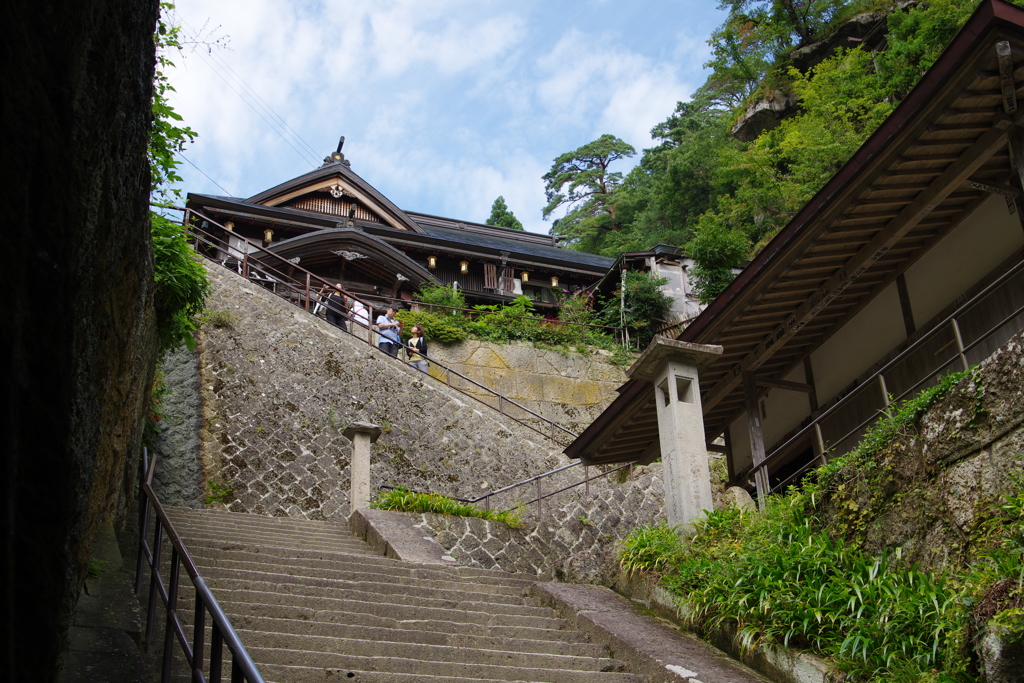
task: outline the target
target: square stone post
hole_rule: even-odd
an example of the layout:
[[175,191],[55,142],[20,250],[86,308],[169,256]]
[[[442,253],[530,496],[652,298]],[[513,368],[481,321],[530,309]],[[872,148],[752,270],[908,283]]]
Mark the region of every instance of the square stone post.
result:
[[353,422],[343,431],[343,435],[352,442],[352,450],[350,460],[350,514],[358,509],[369,508],[370,496],[370,445],[375,442],[382,432],[381,427],[370,423],[360,422]]
[[669,524],[688,532],[692,527],[693,520],[701,515],[703,510],[713,510],[710,476],[699,387],[699,372],[712,364],[722,354],[722,347],[686,343],[658,336],[628,371],[631,378],[650,382],[655,387],[657,413],[665,492],[666,515]]

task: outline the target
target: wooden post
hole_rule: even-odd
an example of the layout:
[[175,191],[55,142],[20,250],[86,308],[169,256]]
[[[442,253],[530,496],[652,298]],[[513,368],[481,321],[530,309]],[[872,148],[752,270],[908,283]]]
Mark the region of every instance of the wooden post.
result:
[[951,323],[954,334],[959,356],[962,366],[963,371],[968,371],[970,367],[965,355],[965,349],[957,320],[952,317]]
[[[757,387],[754,373],[750,371],[743,371],[743,377],[748,427],[753,464],[758,467],[766,458],[760,412],[758,404]],[[761,510],[765,509],[769,492],[768,475],[766,469],[762,467],[755,472],[755,484],[758,496],[758,505]]]

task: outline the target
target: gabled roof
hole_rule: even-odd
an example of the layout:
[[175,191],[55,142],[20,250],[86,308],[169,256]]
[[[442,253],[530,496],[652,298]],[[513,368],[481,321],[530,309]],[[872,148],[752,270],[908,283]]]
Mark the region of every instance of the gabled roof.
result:
[[318,169],[297,177],[250,197],[248,203],[269,206],[276,206],[284,202],[337,184],[381,217],[384,222],[397,229],[420,233],[424,230],[404,212],[351,170],[347,164],[340,162],[326,163]]
[[[725,346],[723,357],[700,377],[706,435],[712,439],[743,412],[742,372],[753,371],[765,379],[782,378],[990,195],[1020,193],[1010,160],[1007,135],[1022,111],[1006,114],[997,43],[1008,40],[1011,53],[1003,62],[1014,96],[1009,100],[1016,108],[1024,74],[1024,11],[999,0],[985,0],[919,83],[870,138],[723,292],[678,338],[683,341]],[[616,462],[637,458],[657,446],[658,432],[652,404],[654,391],[648,383],[633,379],[620,389],[620,396],[565,452],[589,462]]]

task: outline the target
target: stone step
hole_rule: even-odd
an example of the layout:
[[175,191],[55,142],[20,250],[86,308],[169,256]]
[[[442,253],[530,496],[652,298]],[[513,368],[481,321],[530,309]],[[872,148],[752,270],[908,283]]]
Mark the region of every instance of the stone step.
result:
[[[314,669],[339,669],[338,680],[353,679],[363,681],[361,672],[386,672],[390,675],[397,674],[411,674],[435,676],[447,676],[449,680],[463,678],[502,681],[529,681],[537,683],[596,683],[644,680],[628,675],[624,678],[620,671],[622,663],[612,659],[599,660],[607,669],[603,671],[590,669],[580,670],[529,667],[524,660],[511,660],[509,665],[496,665],[460,662],[440,662],[391,657],[368,657],[352,655],[254,647],[248,649],[254,660],[269,670],[272,665],[299,666]],[[379,680],[396,680],[392,677]]]
[[[271,633],[256,631],[238,631],[239,635],[250,653],[261,650],[314,652],[319,654],[378,659],[394,658],[397,652],[401,652],[402,658],[434,663],[457,664],[468,662],[478,665],[540,669],[552,669],[595,672],[621,670],[623,663],[605,656],[596,657],[525,652],[520,652],[508,649],[477,649],[460,646],[339,638],[326,636]],[[324,658],[320,664],[326,667],[346,665],[333,663]],[[302,664],[311,665],[314,661],[308,660]],[[297,663],[294,661],[280,661],[279,663]],[[272,661],[261,659],[256,661]]]
[[344,535],[351,536],[347,523],[323,520],[309,520],[234,512],[212,509],[198,509],[178,507],[166,507],[165,511],[174,524],[178,521],[199,522],[206,524],[225,523],[237,526],[247,525],[253,528],[270,529],[275,528],[295,530],[303,532],[323,530],[338,531]]
[[478,592],[473,583],[447,582],[433,582],[428,587],[421,582],[408,582],[392,581],[386,574],[367,575],[361,580],[350,580],[351,574],[340,571],[319,570],[322,575],[297,574],[292,572],[278,573],[280,569],[270,565],[255,565],[244,563],[233,563],[233,567],[221,565],[213,567],[202,565],[202,575],[209,584],[227,588],[242,588],[246,585],[257,585],[266,584],[303,586],[305,590],[293,589],[307,595],[322,594],[327,590],[333,595],[349,595],[363,593],[377,595],[388,593],[398,602],[408,598],[428,598],[458,602],[467,601],[540,607],[540,602],[537,598],[527,597],[520,593],[511,594],[490,592]]
[[[298,666],[276,665],[266,665],[260,669],[261,673],[269,683],[338,683],[345,680],[351,680],[360,683],[500,683],[530,683],[537,683],[537,679],[500,679],[473,677],[464,677],[445,674],[437,676],[419,673],[401,673],[374,671],[359,671],[347,669],[314,669]],[[624,673],[591,673],[593,683],[648,683],[647,677]],[[530,672],[521,672],[525,675]]]
[[233,611],[251,614],[250,605],[275,605],[315,609],[319,611],[333,611],[389,617],[397,619],[432,620],[465,622],[483,625],[524,626],[557,630],[565,628],[567,624],[566,620],[550,616],[493,612],[488,610],[488,605],[481,603],[466,603],[456,608],[420,606],[384,603],[379,601],[363,601],[352,599],[296,595],[277,592],[263,592],[256,590],[229,590],[215,589],[215,596],[222,607],[231,606]]
[[453,621],[434,618],[396,618],[391,616],[367,613],[354,613],[337,610],[322,610],[314,608],[290,605],[268,605],[243,603],[239,605],[222,605],[232,624],[248,622],[244,620],[280,619],[350,626],[355,625],[362,628],[410,629],[451,634],[533,640],[557,640],[569,643],[587,643],[586,636],[578,631],[563,630],[564,624],[559,624],[552,628]]
[[549,631],[533,632],[529,635],[543,635],[543,638],[526,638],[511,634],[478,635],[459,632],[453,628],[452,622],[403,622],[388,620],[394,627],[360,625],[293,619],[283,619],[239,615],[230,621],[239,630],[258,630],[275,633],[379,641],[384,642],[455,646],[489,649],[512,649],[516,651],[575,656],[599,657],[607,654],[605,647],[585,642],[583,635],[575,631]]
[[238,530],[228,526],[221,527],[211,526],[196,526],[186,523],[172,523],[175,529],[181,537],[192,542],[222,542],[227,539],[236,544],[253,543],[288,548],[320,549],[361,554],[369,554],[373,552],[365,543],[349,536],[339,536],[329,533],[305,533],[282,530]]
[[225,551],[220,551],[208,555],[196,553],[192,555],[198,566],[202,568],[204,577],[208,571],[212,577],[216,570],[231,571],[240,571],[244,570],[285,573],[292,577],[318,577],[356,582],[378,582],[386,580],[390,586],[414,586],[444,590],[452,589],[490,595],[503,595],[511,597],[522,597],[528,593],[528,586],[517,585],[509,586],[502,583],[486,583],[472,579],[463,579],[446,572],[441,572],[442,579],[422,578],[392,571],[387,567],[370,571],[365,565],[350,565],[349,569],[340,568],[337,561],[315,560],[283,562],[279,561],[267,562],[267,558],[259,554]]
[[535,599],[532,604],[521,604],[526,600],[514,602],[495,602],[477,594],[449,594],[455,597],[404,594],[396,595],[390,592],[386,583],[376,585],[377,590],[362,591],[351,589],[338,589],[287,582],[287,576],[276,581],[271,577],[266,580],[249,579],[244,577],[233,579],[207,577],[206,582],[217,595],[230,591],[235,594],[257,592],[284,594],[300,598],[377,602],[383,605],[393,605],[405,608],[416,607],[436,609],[469,610],[505,615],[531,617],[548,617],[555,613],[549,608],[538,605]]
[[207,543],[191,543],[189,538],[185,537],[187,548],[194,558],[237,557],[261,556],[268,559],[264,561],[288,565],[301,564],[308,560],[332,563],[335,568],[376,573],[389,569],[391,575],[420,579],[450,580],[469,579],[482,584],[510,586],[525,588],[531,587],[537,578],[522,574],[514,574],[498,571],[456,566],[417,565],[377,555],[363,555],[317,550],[297,550],[275,547],[262,547],[251,544],[237,544],[229,542]]

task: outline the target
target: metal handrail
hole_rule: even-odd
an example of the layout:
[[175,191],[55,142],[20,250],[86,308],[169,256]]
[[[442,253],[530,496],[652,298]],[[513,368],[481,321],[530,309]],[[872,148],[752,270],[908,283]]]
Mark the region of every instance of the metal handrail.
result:
[[[446,375],[444,382],[448,387],[472,399],[563,447],[576,438],[577,434],[496,391],[433,359],[428,359],[431,364],[445,371]],[[271,281],[276,285],[280,285],[297,294],[298,300],[304,300],[305,310],[309,311],[313,285],[335,287],[335,285],[259,245],[247,241],[251,248],[261,252],[260,260],[249,259],[249,249],[242,255],[241,276],[251,280],[250,273],[255,272],[265,275],[264,281]],[[229,232],[223,225],[195,210],[179,207],[169,207],[186,212],[183,224],[197,241],[213,249],[227,253],[237,249],[200,227],[190,224],[187,217],[192,214]],[[349,312],[336,309],[333,305],[320,303],[326,307],[344,316],[349,323],[367,330],[366,340],[350,329],[338,328],[373,347],[372,338],[373,330],[372,321],[367,325],[358,320]],[[481,390],[492,399],[497,399],[497,408],[479,396],[452,385],[452,375]],[[537,421],[546,424],[546,431],[507,412],[506,405],[516,408]],[[272,264],[295,269],[303,273],[305,282],[295,283],[293,278]],[[368,314],[372,309],[370,303],[343,289],[344,294],[366,306]],[[426,373],[437,382],[443,380]],[[409,362],[395,358],[400,362],[411,366]],[[262,255],[270,256],[269,263]],[[388,355],[378,348],[378,352]]]
[[[190,668],[193,683],[220,683],[222,675],[223,648],[225,644],[232,655],[231,666],[231,683],[265,683],[263,678],[215,597],[203,579],[180,538],[167,517],[152,488],[156,459],[155,454],[151,461],[144,447],[140,483],[139,520],[139,546],[135,584],[135,595],[141,594],[143,572],[146,565],[150,568],[150,585],[145,634],[147,654],[151,652],[157,595],[161,598],[166,614],[164,645],[161,670],[161,683],[170,681],[174,639],[176,638]],[[177,604],[181,564],[185,568],[196,592],[192,642],[190,646],[178,616]],[[161,573],[162,538],[164,528],[171,545],[169,586],[165,586]],[[208,679],[203,673],[206,612],[212,617]],[[155,511],[153,547],[149,546],[146,536],[151,517]]]
[[[578,461],[515,483],[471,499],[455,496],[444,496],[453,500],[468,504],[477,504],[483,500],[485,504],[485,509],[490,510],[490,499],[495,496],[525,485],[536,483],[538,496],[515,507],[523,507],[536,503],[538,516],[542,514],[542,501],[546,499],[579,486],[585,485],[585,495],[589,495],[589,488],[590,482],[612,474],[628,467],[631,475],[635,462],[631,462],[603,472],[595,477],[589,477],[589,465],[583,465],[585,473],[583,480],[547,493],[542,492],[541,480],[574,467],[581,466],[582,462]],[[400,487],[384,484],[379,486],[377,490],[393,490]],[[411,493],[426,494],[430,492],[409,489]]]
[[[793,445],[805,437],[826,418],[837,412],[854,398],[869,389],[878,390],[878,380],[910,354],[944,330],[952,329],[956,338],[959,339],[957,319],[962,317],[982,300],[1024,269],[1024,261],[1020,261],[923,334],[875,372],[868,376],[855,388],[776,448],[760,463],[753,466],[741,476],[748,477],[776,461]],[[987,331],[968,345],[958,347],[958,356],[963,369],[967,369],[966,353],[986,340],[1004,325],[1022,313],[1024,309],[1024,304],[1003,317]],[[886,407],[911,395],[935,374],[930,373],[896,396],[886,400]],[[880,410],[863,421],[834,442],[841,443],[880,417]],[[806,465],[797,473],[789,477],[778,487],[783,485],[807,469]],[[942,366],[956,361],[956,356]]]

